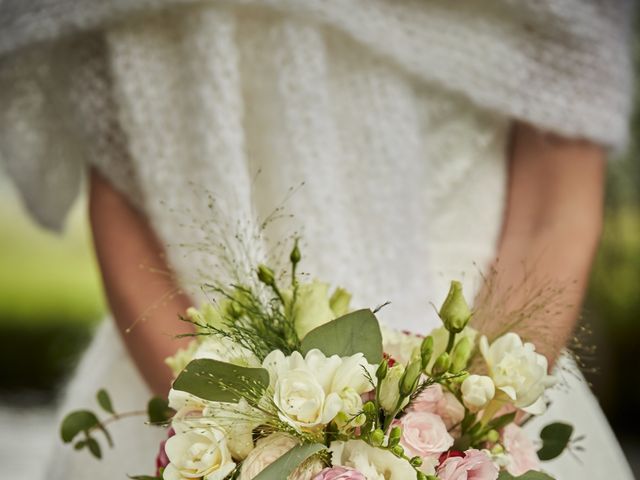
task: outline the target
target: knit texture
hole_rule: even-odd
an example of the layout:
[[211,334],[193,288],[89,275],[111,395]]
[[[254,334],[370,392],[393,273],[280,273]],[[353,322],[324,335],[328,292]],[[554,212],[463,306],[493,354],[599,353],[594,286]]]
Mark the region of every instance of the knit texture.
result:
[[[196,299],[198,283],[222,273],[220,260],[205,246],[218,245],[237,231],[250,232],[275,211],[277,217],[266,238],[254,239],[249,255],[277,262],[281,244],[292,233],[302,234],[303,270],[355,292],[354,306],[371,307],[391,301],[379,314],[390,326],[422,332],[438,324],[428,301],[442,302],[450,279],[460,279],[470,297],[481,283],[480,273],[494,257],[505,203],[506,155],[511,120],[521,118],[558,132],[618,146],[624,139],[628,76],[626,60],[621,50],[622,36],[612,25],[621,11],[583,2],[501,2],[457,2],[454,10],[449,2],[372,0],[314,1],[307,0],[219,1],[132,14],[146,2],[3,2],[0,47],[5,52],[0,71],[0,153],[34,215],[44,224],[58,229],[78,189],[84,165],[93,165],[147,217],[167,249],[170,263]],[[128,403],[142,402],[139,382],[113,328],[103,328],[72,387],[72,405],[91,401],[98,378],[89,374],[95,361],[108,364],[104,385]],[[604,419],[581,385],[581,410],[569,398],[558,400],[556,416],[586,426],[581,432],[594,439],[585,469],[631,479]],[[49,478],[115,478],[154,456],[147,443],[137,442],[138,425],[131,424],[102,468],[74,453],[57,455]],[[575,468],[570,457],[554,469],[572,479]],[[602,57],[615,51],[615,55],[603,67]]]

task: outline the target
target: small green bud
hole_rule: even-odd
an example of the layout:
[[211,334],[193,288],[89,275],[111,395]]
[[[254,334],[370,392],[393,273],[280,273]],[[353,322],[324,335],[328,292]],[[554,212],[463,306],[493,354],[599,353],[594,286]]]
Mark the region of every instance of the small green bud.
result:
[[228,306],[228,312],[231,317],[235,319],[239,319],[242,315],[242,311],[239,305],[234,301],[232,301]]
[[439,376],[447,372],[451,365],[451,358],[449,354],[444,351],[436,360],[433,366],[432,371],[432,376]]
[[391,448],[392,453],[397,456],[401,458],[404,454],[404,449],[401,445],[397,444]]
[[491,453],[494,455],[499,455],[503,453],[504,453],[504,448],[502,445],[498,444],[495,444],[491,450]]
[[275,286],[275,276],[273,270],[263,264],[258,266],[257,271],[258,279],[263,283],[268,286]]
[[429,480],[429,476],[428,476],[424,473],[420,471],[417,471],[417,480]]
[[473,346],[470,338],[465,336],[461,338],[455,346],[452,352],[451,357],[451,366],[450,371],[453,373],[459,373],[466,368],[470,358]]
[[397,426],[396,426],[391,429],[389,436],[389,446],[392,447],[398,444],[400,440],[402,435],[402,431],[401,427]]
[[380,429],[376,429],[371,435],[371,442],[373,446],[377,446],[377,447],[382,445],[384,441],[384,432]]
[[420,376],[422,368],[422,364],[420,359],[416,359],[408,365],[406,370],[400,383],[400,393],[403,398],[408,396],[412,394],[415,390],[417,386]]
[[498,431],[494,430],[490,430],[486,435],[486,440],[489,442],[494,443],[498,441],[500,437]]
[[418,456],[416,456],[410,459],[411,466],[418,467],[422,466],[423,462],[422,458]]
[[431,335],[424,338],[421,344],[420,351],[422,366],[423,371],[427,366],[433,354],[434,348],[434,339]]
[[388,370],[388,361],[387,359],[383,359],[383,360],[379,365],[376,371],[376,378],[380,381],[381,381],[387,376]]
[[463,294],[461,282],[456,281],[452,281],[449,292],[439,311],[439,315],[444,324],[445,328],[452,333],[459,333],[465,328],[471,317],[472,313],[468,306]]
[[292,250],[290,254],[290,259],[291,263],[295,265],[300,262],[301,258],[301,254],[300,250],[298,246],[298,239],[296,238],[293,249]]
[[439,480],[439,478],[437,476],[433,475],[426,475],[426,480]]
[[377,414],[377,410],[375,405],[373,401],[367,401],[363,406],[363,410],[366,416],[369,417],[373,417]]

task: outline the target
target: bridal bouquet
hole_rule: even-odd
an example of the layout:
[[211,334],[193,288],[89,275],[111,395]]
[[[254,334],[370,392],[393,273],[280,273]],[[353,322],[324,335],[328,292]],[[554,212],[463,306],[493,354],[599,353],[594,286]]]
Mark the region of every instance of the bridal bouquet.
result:
[[[547,360],[513,331],[491,339],[467,325],[473,315],[463,296],[461,285],[454,281],[438,313],[443,325],[430,332],[410,333],[382,329],[373,310],[350,310],[350,294],[341,288],[331,293],[327,284],[317,281],[302,282],[295,273],[301,256],[296,244],[290,255],[290,276],[279,275],[263,264],[254,269],[256,278],[251,284],[207,285],[217,299],[198,310],[190,308],[184,319],[195,326],[194,340],[166,361],[176,374],[168,400],[154,399],[149,403],[150,422],[168,427],[168,439],[161,444],[156,475],[132,477],[141,479],[268,480],[464,480],[551,479],[540,471],[540,460],[550,460],[561,453],[570,441],[573,427],[558,422],[542,429],[540,442],[530,440],[519,426],[531,416],[545,412],[545,392],[555,381],[547,372]],[[83,410],[70,413],[62,424],[62,439],[99,457],[102,451],[93,433],[101,431],[112,441],[105,424],[94,412]],[[115,413],[107,392],[99,391],[98,402],[115,420],[127,414]]]

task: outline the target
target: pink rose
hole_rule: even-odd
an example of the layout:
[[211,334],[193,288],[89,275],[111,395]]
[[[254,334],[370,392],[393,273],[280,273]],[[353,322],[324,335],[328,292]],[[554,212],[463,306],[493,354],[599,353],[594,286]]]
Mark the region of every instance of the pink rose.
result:
[[507,471],[514,476],[519,476],[530,470],[538,470],[540,465],[534,444],[522,429],[518,426],[512,423],[505,427],[502,432],[502,440],[506,451],[509,456],[509,462],[507,466]]
[[463,420],[465,412],[464,406],[460,403],[454,395],[449,392],[443,392],[442,387],[438,384],[434,384],[423,391],[412,403],[409,409],[411,411],[434,413],[442,418],[448,430],[450,430],[457,425]]
[[400,442],[409,457],[418,456],[436,458],[443,452],[447,451],[454,443],[453,437],[449,434],[443,421],[438,415],[428,412],[421,412],[411,411],[406,414],[399,420],[394,421],[394,425],[399,425],[402,429],[402,434]]
[[464,456],[453,456],[446,459],[437,469],[437,475],[440,480],[497,480],[499,472],[498,469],[486,454],[478,450],[472,449],[465,452]]
[[[166,468],[170,461],[165,451],[166,440],[161,441],[159,451],[156,458],[156,475],[161,477],[161,469]],[[175,432],[173,428],[170,428],[167,433],[167,439],[175,435]]]
[[337,467],[327,468],[323,469],[320,473],[313,478],[313,480],[367,480],[363,474],[356,470],[347,467],[335,466]]

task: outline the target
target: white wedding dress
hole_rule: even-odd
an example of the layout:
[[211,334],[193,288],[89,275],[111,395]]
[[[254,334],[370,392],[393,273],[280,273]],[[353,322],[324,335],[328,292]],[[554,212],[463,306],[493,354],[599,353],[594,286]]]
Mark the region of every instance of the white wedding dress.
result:
[[[467,297],[471,299],[481,283],[480,272],[494,257],[504,212],[507,146],[511,119],[519,115],[556,130],[585,135],[598,130],[596,139],[616,144],[625,134],[610,128],[610,138],[597,127],[599,119],[572,123],[561,116],[577,112],[541,107],[535,98],[520,103],[519,97],[501,98],[504,109],[485,92],[474,97],[454,71],[449,73],[453,88],[430,71],[447,67],[448,57],[423,59],[417,55],[424,25],[434,20],[418,2],[397,2],[410,8],[397,17],[374,16],[378,6],[386,16],[396,7],[387,1],[371,1],[362,24],[330,14],[358,1],[320,3],[324,21],[306,18],[302,1],[290,16],[279,10],[222,7],[212,4],[117,22],[75,44],[30,50],[0,78],[0,104],[8,105],[0,119],[9,172],[16,179],[32,212],[45,224],[56,227],[75,192],[83,155],[141,210],[167,247],[172,266],[199,300],[197,284],[220,273],[215,259],[204,249],[189,253],[181,244],[208,240],[207,231],[185,227],[215,221],[232,237],[247,218],[266,218],[283,202],[288,217],[271,224],[269,240],[252,248],[269,256],[278,242],[297,232],[302,235],[303,271],[352,291],[355,306],[370,307],[392,301],[380,314],[386,325],[424,333],[438,324],[429,302],[441,303],[451,279],[462,279]],[[597,403],[581,376],[564,375],[564,387],[551,392],[552,406],[544,417],[527,427],[535,438],[541,425],[557,419],[575,424],[577,433],[586,435],[577,459],[569,453],[543,467],[559,479],[633,479],[624,456]],[[149,395],[110,319],[106,319],[69,387],[63,410],[94,405],[94,391],[106,387],[120,410],[141,408]],[[57,446],[46,478],[57,480],[125,478],[125,474],[150,473],[162,433],[130,418],[113,427],[116,447],[99,462],[66,446]],[[380,41],[374,33],[381,18],[414,27],[406,38],[399,34]],[[61,110],[46,99],[49,92],[65,92],[60,102],[75,135],[68,135],[64,125],[52,128]],[[36,162],[53,143],[59,163]],[[215,216],[209,205],[209,192],[216,199]],[[32,127],[47,123],[40,133]]]

